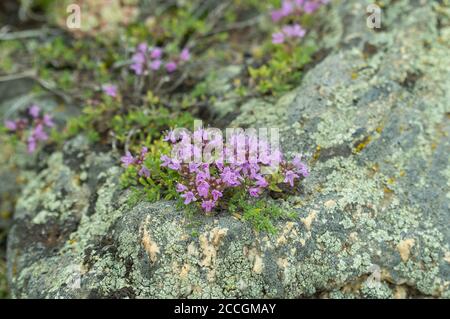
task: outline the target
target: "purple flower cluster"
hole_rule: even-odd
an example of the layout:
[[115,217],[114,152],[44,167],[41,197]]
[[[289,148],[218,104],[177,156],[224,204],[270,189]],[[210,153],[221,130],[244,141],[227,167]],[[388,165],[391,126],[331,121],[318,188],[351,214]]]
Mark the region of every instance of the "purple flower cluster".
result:
[[[179,141],[173,132],[169,132],[165,140],[171,143],[173,148],[177,147],[176,155],[172,158],[166,155],[161,156],[161,167],[177,171],[180,177],[177,185],[176,190],[184,200],[185,205],[195,202],[206,212],[210,212],[218,205],[221,198],[225,197],[230,189],[238,188],[245,191],[252,197],[260,197],[263,192],[269,188],[275,174],[279,174],[282,178],[284,184],[294,187],[296,182],[309,175],[308,168],[297,155],[290,163],[283,159],[283,154],[276,150],[264,156],[260,156],[255,160],[250,160],[251,145],[255,145],[251,136],[235,134],[230,138],[231,142],[223,147],[224,156],[209,163],[185,162],[193,154],[201,153],[211,143],[206,138],[206,131],[201,128],[192,133],[184,133]],[[239,161],[229,160],[231,155],[236,151],[234,142],[245,142],[245,159]],[[202,141],[201,146],[183,142],[200,137]],[[267,150],[266,142],[259,141],[259,145]],[[277,171],[265,169],[274,168],[273,164],[277,166]],[[228,158],[225,163],[223,157]]]
[[280,44],[284,43],[287,38],[303,38],[307,31],[298,24],[294,24],[292,25],[287,25],[282,28],[282,31],[273,33],[272,36],[272,43],[276,44]]
[[111,97],[116,98],[118,94],[118,90],[116,85],[110,84],[106,84],[102,85],[102,91],[107,95]]
[[30,128],[30,131],[27,138],[27,149],[29,153],[33,153],[36,149],[38,143],[46,141],[49,137],[46,129],[54,127],[54,123],[51,115],[47,114],[41,114],[41,109],[36,105],[32,105],[28,110],[28,118],[20,118],[16,120],[9,120],[5,121],[5,127],[11,132],[15,132],[19,136],[24,136],[24,131]]
[[164,51],[162,47],[157,47],[149,48],[146,43],[142,43],[138,45],[134,54],[132,57],[132,64],[130,68],[138,75],[145,75],[149,73],[150,70],[155,72],[160,70],[163,65],[167,73],[172,73],[177,70],[178,66],[184,62],[187,62],[190,58],[190,53],[188,48],[184,48],[181,52],[177,57],[173,57],[165,61],[163,59]]
[[126,156],[121,157],[121,161],[124,167],[127,168],[130,166],[134,166],[137,168],[138,174],[139,176],[150,177],[150,171],[145,167],[144,162],[146,156],[148,152],[148,148],[146,147],[142,147],[140,153],[136,156],[132,156],[132,155],[128,150],[125,155]]
[[[282,0],[281,8],[271,11],[271,17],[273,22],[277,22],[285,18],[290,17],[296,15],[309,14],[313,13],[317,10],[323,5],[329,3],[330,0]],[[290,25],[286,25],[282,27],[281,31],[272,34],[272,43],[279,44],[284,43],[287,39],[302,38],[306,35],[306,30],[302,28],[299,24],[294,24]]]

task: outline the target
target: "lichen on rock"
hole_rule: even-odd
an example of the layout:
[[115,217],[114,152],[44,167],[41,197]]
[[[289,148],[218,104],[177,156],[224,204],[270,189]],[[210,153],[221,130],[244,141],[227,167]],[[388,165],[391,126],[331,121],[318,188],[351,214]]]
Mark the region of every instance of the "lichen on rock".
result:
[[[189,215],[170,201],[127,203],[131,192],[120,189],[117,183],[121,170],[115,163],[118,154],[98,151],[91,154],[81,137],[71,140],[61,152],[55,152],[48,158],[45,168],[31,178],[18,201],[8,244],[8,275],[14,297],[223,298],[293,298],[306,297],[349,298],[402,298],[427,296],[450,298],[449,167],[450,59],[449,55],[450,27],[439,24],[440,14],[432,4],[403,0],[387,2],[385,28],[378,33],[365,27],[360,10],[365,6],[359,1],[343,1],[333,5],[331,24],[335,24],[336,33],[328,40],[334,47],[324,59],[308,71],[300,86],[274,103],[261,99],[252,99],[243,105],[231,125],[245,127],[279,127],[283,150],[287,153],[305,153],[311,162],[311,175],[305,182],[302,194],[281,201],[297,214],[292,221],[275,221],[278,234],[258,233],[247,224],[229,214],[213,216]],[[355,22],[346,26],[349,19]]]

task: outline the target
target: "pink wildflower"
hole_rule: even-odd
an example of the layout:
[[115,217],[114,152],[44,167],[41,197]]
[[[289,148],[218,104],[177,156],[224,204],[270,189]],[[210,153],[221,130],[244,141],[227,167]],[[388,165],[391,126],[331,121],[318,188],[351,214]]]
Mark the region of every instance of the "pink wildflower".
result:
[[197,187],[198,194],[202,197],[207,198],[209,194],[209,185],[206,181],[201,181]]
[[177,64],[173,61],[168,62],[165,66],[167,71],[167,72],[171,73],[175,71],[177,68]]
[[150,177],[150,172],[143,164],[142,166],[138,173],[140,177],[141,176]]
[[117,87],[116,85],[108,84],[104,84],[102,88],[104,93],[109,96],[114,97],[118,96],[117,95]]
[[161,155],[160,160],[162,161],[161,166],[164,167],[168,167],[171,162],[171,158],[166,155]]
[[40,109],[37,105],[32,105],[29,110],[29,114],[34,118],[35,118],[35,119],[39,117]]
[[275,44],[282,44],[284,42],[285,38],[284,34],[280,32],[277,32],[272,34],[272,43]]
[[150,69],[154,71],[155,71],[159,70],[162,64],[162,61],[160,60],[154,60],[150,62]]
[[252,188],[250,188],[249,191],[250,196],[255,197],[259,197],[260,195],[261,189],[256,187]]
[[133,164],[135,160],[134,158],[129,151],[127,151],[125,156],[121,157],[121,161],[125,167],[129,167],[128,166]]
[[203,201],[201,205],[205,212],[211,212],[215,205],[215,202],[211,200],[206,200],[208,201]]
[[223,193],[218,190],[214,190],[211,192],[212,198],[213,196],[214,201],[216,201],[221,197],[223,196]]
[[184,185],[180,183],[177,183],[176,187],[176,191],[180,193],[186,191],[188,188]]
[[184,204],[188,205],[190,203],[194,201],[196,201],[196,199],[193,192],[191,191],[190,191],[180,196],[183,197],[185,199]]
[[7,129],[11,131],[15,131],[17,129],[17,125],[15,121],[7,120],[5,122],[5,126]]
[[285,183],[289,183],[292,188],[294,185],[294,179],[299,177],[298,175],[293,172],[293,171],[290,170],[285,172],[285,177],[284,181]]
[[44,125],[50,128],[55,126],[55,124],[54,124],[52,116],[48,114],[44,114],[42,122],[43,120]]
[[160,47],[156,47],[154,48],[153,48],[150,54],[150,57],[153,59],[159,59],[157,60],[161,59],[163,52],[161,48]]
[[29,137],[27,143],[27,149],[28,153],[32,153],[36,150],[37,144],[36,146],[36,141],[32,135],[30,136]]
[[190,52],[188,48],[186,48],[182,50],[180,54],[180,60],[185,62],[189,60],[190,58]]
[[306,30],[302,28],[299,24],[295,24],[293,25],[287,25],[283,27],[283,33],[287,36],[293,38],[295,37],[300,38],[304,37],[306,33]]

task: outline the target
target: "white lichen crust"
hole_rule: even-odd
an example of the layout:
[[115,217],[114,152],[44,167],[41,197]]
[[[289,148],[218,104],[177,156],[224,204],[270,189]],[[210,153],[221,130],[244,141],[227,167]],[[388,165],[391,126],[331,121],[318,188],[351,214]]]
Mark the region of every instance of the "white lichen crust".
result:
[[121,191],[117,181],[120,171],[109,154],[83,151],[78,164],[67,162],[83,144],[82,138],[71,141],[63,153],[54,153],[48,160],[48,167],[36,175],[27,186],[17,205],[15,220],[8,242],[9,277],[14,297],[73,297],[218,298],[223,297],[256,298],[269,297],[294,298],[311,296],[333,298],[403,298],[425,296],[450,298],[450,197],[449,193],[450,107],[450,37],[449,8],[437,10],[435,1],[384,1],[383,30],[368,30],[362,17],[366,1],[338,1],[330,10],[329,28],[335,31],[323,45],[334,48],[328,56],[308,72],[300,87],[273,104],[256,99],[243,106],[233,126],[280,127],[283,147],[287,153],[301,152],[310,156],[311,176],[304,181],[304,192],[283,202],[298,213],[296,219],[276,222],[277,234],[256,233],[249,225],[228,214],[213,217],[189,216],[171,202],[141,203],[128,207],[128,192]]

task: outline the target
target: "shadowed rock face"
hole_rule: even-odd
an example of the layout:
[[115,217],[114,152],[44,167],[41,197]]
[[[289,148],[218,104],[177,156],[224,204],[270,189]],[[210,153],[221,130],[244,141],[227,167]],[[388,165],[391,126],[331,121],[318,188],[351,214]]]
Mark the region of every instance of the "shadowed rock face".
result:
[[50,155],[46,168],[31,178],[16,206],[15,220],[8,241],[8,271],[14,297],[148,297],[155,298],[178,297],[278,297],[291,298],[315,296],[330,297],[400,298],[425,296],[450,297],[449,199],[450,175],[449,157],[450,145],[450,59],[449,54],[450,32],[449,21],[434,11],[431,3],[421,5],[419,1],[394,1],[386,7],[383,17],[384,28],[377,33],[365,27],[365,8],[361,1],[346,1],[332,8],[329,27],[334,33],[324,44],[334,49],[323,61],[310,70],[299,88],[283,97],[274,105],[258,100],[251,101],[242,107],[242,113],[233,121],[234,126],[279,127],[285,152],[302,152],[310,155],[312,174],[305,182],[303,193],[283,203],[298,211],[298,219],[278,223],[278,234],[271,236],[255,233],[250,226],[226,214],[213,217],[188,217],[170,202],[140,203],[132,207],[127,206],[128,193],[120,190],[116,183],[121,170],[111,154],[91,151],[82,137],[72,140],[62,151]]

